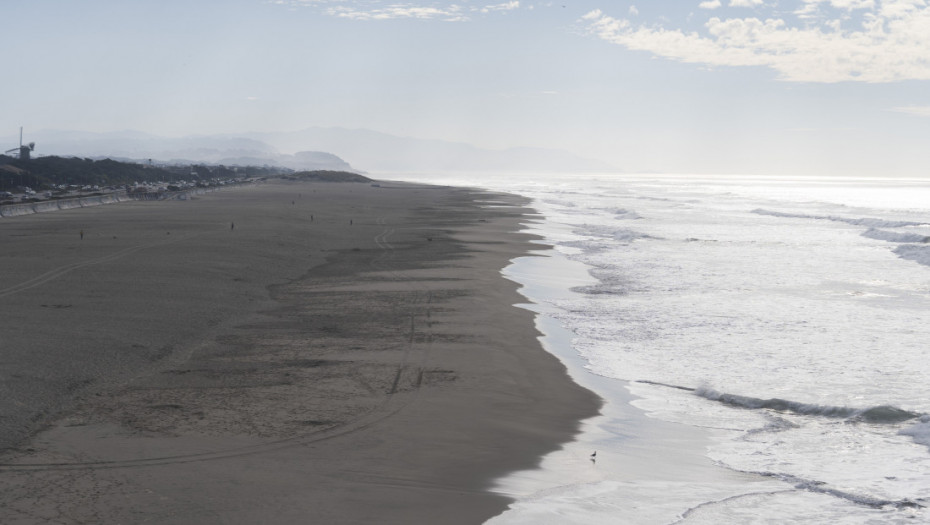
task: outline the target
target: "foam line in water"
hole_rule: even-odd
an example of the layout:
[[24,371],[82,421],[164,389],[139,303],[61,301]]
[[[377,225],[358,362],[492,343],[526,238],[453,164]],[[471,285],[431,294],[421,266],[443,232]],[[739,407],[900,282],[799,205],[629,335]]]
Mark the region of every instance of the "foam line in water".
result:
[[835,216],[799,214],[794,213],[780,212],[758,208],[751,211],[752,213],[777,217],[823,220],[841,222],[857,226],[866,226],[872,228],[892,228],[912,226],[922,226],[930,223],[924,222],[902,221],[893,221],[875,218],[851,218]]
[[869,228],[868,230],[862,233],[862,236],[873,239],[899,243],[930,243],[930,236],[928,236],[912,233],[901,233],[878,229],[876,228]]
[[617,219],[634,220],[643,218],[637,213],[628,209],[612,207],[606,208],[593,208],[596,210],[608,213],[612,215]]
[[926,246],[910,245],[900,245],[892,251],[900,258],[913,261],[925,266],[930,266],[930,247]]
[[764,399],[733,394],[722,393],[710,388],[705,387],[693,388],[646,380],[639,380],[635,382],[689,391],[700,397],[735,407],[755,410],[766,409],[803,415],[852,420],[875,424],[894,424],[918,418],[930,420],[930,416],[905,410],[900,408],[888,405],[883,405],[866,408],[858,408],[811,404],[775,398]]
[[811,404],[775,398],[764,399],[732,394],[721,393],[709,388],[702,387],[694,390],[695,395],[736,407],[751,409],[769,409],[781,412],[789,412],[801,415],[821,416],[831,418],[838,418],[877,424],[892,424],[918,418],[923,415],[888,405],[882,405],[862,409],[858,408]]
[[753,498],[762,495],[771,496],[794,491],[791,489],[784,489],[786,490],[759,492],[752,492],[741,494],[718,500],[704,502],[688,509],[680,515],[680,519],[672,523],[672,525],[677,525],[685,522],[697,512],[705,508],[731,503],[746,498]]
[[843,491],[829,486],[824,482],[806,479],[791,475],[766,472],[753,472],[752,474],[776,478],[791,484],[797,489],[836,497],[857,504],[877,509],[893,507],[898,509],[909,508],[925,508],[927,504],[908,499],[892,500]]
[[697,389],[694,388],[669,384],[665,383],[647,380],[638,380],[634,382],[659,386],[665,386],[663,387],[673,388],[686,391],[693,392]]
[[914,442],[925,446],[930,447],[930,415],[922,415],[919,422],[908,428],[903,429],[899,431],[899,434],[911,437]]
[[619,228],[609,225],[586,225],[582,228],[575,229],[575,232],[580,235],[590,236],[608,239],[623,243],[631,243],[638,240],[661,240],[656,237],[642,232],[627,228]]

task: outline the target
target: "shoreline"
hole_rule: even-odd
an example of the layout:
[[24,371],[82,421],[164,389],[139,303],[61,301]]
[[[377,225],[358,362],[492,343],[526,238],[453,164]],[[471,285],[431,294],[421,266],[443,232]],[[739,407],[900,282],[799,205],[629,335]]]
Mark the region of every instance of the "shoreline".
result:
[[[551,516],[561,516],[566,523],[675,523],[706,504],[707,499],[694,495],[693,487],[701,486],[711,500],[733,498],[749,493],[784,490],[784,482],[754,473],[741,472],[721,467],[705,454],[724,429],[695,427],[661,420],[636,403],[639,398],[630,388],[630,382],[595,374],[587,368],[588,362],[573,346],[574,333],[553,315],[560,310],[546,301],[569,299],[579,293],[572,288],[595,285],[600,282],[588,273],[589,267],[562,254],[549,242],[540,241],[537,257],[520,257],[504,270],[504,275],[521,284],[520,292],[527,302],[519,306],[535,313],[543,347],[562,362],[575,382],[598,395],[604,401],[600,413],[582,422],[581,430],[575,439],[545,456],[537,468],[510,473],[496,481],[495,491],[516,499],[505,512],[488,521],[488,525],[530,525],[544,521]],[[584,505],[594,494],[611,501],[610,512]],[[541,221],[524,230],[545,238]],[[597,452],[596,462],[589,457],[593,450]]]
[[[138,309],[175,320],[183,333],[167,335],[168,344],[148,349],[102,390],[98,379],[77,389],[75,406],[61,408],[69,414],[14,453],[5,454],[0,481],[6,495],[0,509],[4,521],[41,523],[43,512],[68,516],[74,520],[250,523],[255,521],[348,523],[374,519],[384,523],[430,522],[479,523],[503,511],[510,500],[490,490],[495,478],[530,466],[576,434],[580,420],[597,413],[600,401],[569,378],[562,364],[540,346],[532,313],[512,306],[523,299],[499,270],[534,247],[518,225],[525,219],[524,198],[470,189],[391,183],[379,187],[320,183],[276,183],[151,210],[150,205],[119,208],[131,227],[146,229],[140,209],[166,220],[173,231],[133,252],[133,246],[86,255],[55,282],[59,294],[71,284],[75,300],[32,297],[43,314],[75,314],[103,280],[131,283],[132,292],[159,290],[152,299],[97,297],[96,306],[127,316]],[[90,345],[117,341],[132,349],[133,339],[167,337],[161,331],[117,323]],[[74,211],[28,218],[34,228],[58,236],[51,215],[74,221]],[[43,336],[59,343],[67,340],[69,323],[61,323],[61,331]],[[481,198],[505,199],[507,206],[490,208],[477,205]],[[55,272],[47,267],[24,266],[20,275]],[[64,495],[54,489],[70,478],[75,488]],[[25,510],[25,499],[43,501],[37,509]],[[195,228],[171,212],[202,221]],[[40,283],[28,293],[38,295],[49,287]],[[162,258],[175,266],[158,272]],[[126,358],[125,351],[99,366]],[[9,275],[0,290],[11,290]],[[185,312],[173,311],[192,302]]]

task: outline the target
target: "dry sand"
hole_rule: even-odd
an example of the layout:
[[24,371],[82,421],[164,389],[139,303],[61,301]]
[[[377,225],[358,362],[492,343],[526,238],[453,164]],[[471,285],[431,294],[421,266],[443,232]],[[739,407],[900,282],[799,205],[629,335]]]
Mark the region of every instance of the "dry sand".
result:
[[529,236],[515,233],[526,212],[517,196],[498,196],[514,206],[486,207],[475,201],[491,197],[476,190],[387,183],[372,185],[274,181],[251,187],[235,188],[185,201],[135,202],[0,220],[0,331],[0,521],[4,523],[478,523],[502,511],[509,501],[486,490],[493,478],[511,470],[533,467],[540,456],[572,438],[579,420],[597,413],[599,400],[570,381],[561,364],[540,347],[530,312],[510,306],[522,300],[498,271],[531,247]]

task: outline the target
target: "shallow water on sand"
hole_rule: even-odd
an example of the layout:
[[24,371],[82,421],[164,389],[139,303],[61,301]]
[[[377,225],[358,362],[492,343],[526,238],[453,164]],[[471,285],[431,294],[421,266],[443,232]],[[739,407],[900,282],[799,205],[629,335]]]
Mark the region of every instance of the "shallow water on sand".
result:
[[498,490],[518,496],[510,510],[489,523],[712,523],[746,521],[835,523],[912,522],[930,518],[930,406],[925,386],[930,380],[930,361],[925,357],[930,328],[925,315],[930,298],[930,181],[917,180],[579,175],[448,180],[526,195],[545,219],[528,226],[554,248],[550,257],[517,260],[504,273],[521,284],[537,312],[546,347],[564,360],[578,382],[598,392],[608,403],[603,416],[586,422],[578,441],[545,458],[539,471],[515,473],[498,483]]

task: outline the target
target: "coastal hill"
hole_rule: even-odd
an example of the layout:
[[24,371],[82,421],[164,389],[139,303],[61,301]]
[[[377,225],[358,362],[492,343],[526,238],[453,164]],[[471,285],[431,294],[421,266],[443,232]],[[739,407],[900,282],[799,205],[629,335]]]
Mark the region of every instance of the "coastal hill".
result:
[[[37,144],[34,157],[51,156],[99,159],[107,158],[118,161],[144,164],[148,163],[182,165],[258,166],[269,168],[284,168],[294,170],[332,170],[355,171],[350,164],[336,155],[323,151],[312,151],[308,148],[299,148],[292,153],[281,153],[273,146],[259,140],[238,136],[197,136],[176,138],[164,137],[133,131],[98,133],[73,131],[44,130],[29,133],[29,139]],[[0,143],[15,144],[18,137],[0,137]]]
[[[541,148],[514,148],[499,150],[481,148],[468,144],[440,140],[402,137],[365,129],[311,127],[296,131],[209,135],[169,138],[133,131],[100,133],[40,130],[28,134],[28,140],[37,142],[36,156],[53,155],[143,161],[151,160],[175,164],[253,165],[305,170],[405,172],[509,171],[563,172],[617,171],[615,167],[600,161],[584,158],[564,150]],[[0,137],[0,143],[16,144],[18,136]]]
[[477,147],[470,144],[433,139],[402,137],[366,129],[310,127],[299,131],[268,133],[252,133],[245,136],[274,146],[281,151],[292,151],[303,148],[327,151],[347,160],[355,166],[368,171],[397,172],[446,172],[469,171],[512,172],[571,172],[618,171],[616,167],[601,161],[582,157],[567,151],[548,148],[523,147],[497,150]]

